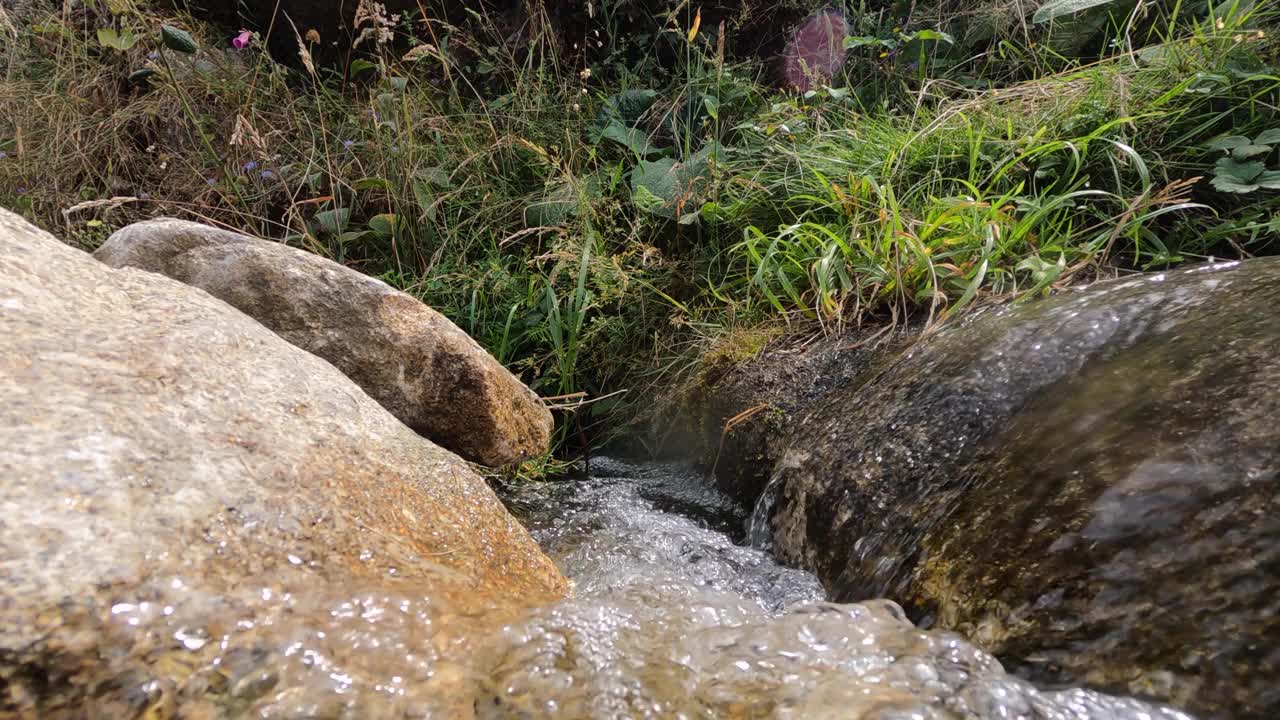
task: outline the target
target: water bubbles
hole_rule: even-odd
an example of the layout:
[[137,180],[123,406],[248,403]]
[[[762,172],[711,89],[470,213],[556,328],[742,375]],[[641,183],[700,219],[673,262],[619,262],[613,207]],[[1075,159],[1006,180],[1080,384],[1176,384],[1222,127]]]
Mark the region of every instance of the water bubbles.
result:
[[[172,644],[160,671],[173,670],[163,681],[224,711],[266,718],[311,717],[425,718],[480,717],[667,718],[671,717],[860,718],[867,720],[1024,718],[1028,720],[1189,720],[1186,716],[1082,690],[1044,692],[1007,674],[996,659],[954,634],[916,629],[898,604],[885,600],[853,604],[824,603],[824,590],[811,574],[781,566],[759,549],[736,545],[712,527],[743,522],[743,511],[728,505],[703,476],[683,466],[638,466],[601,459],[596,478],[523,487],[512,501],[532,506],[527,522],[546,550],[577,586],[574,596],[498,625],[458,614],[448,602],[409,584],[403,594],[390,593],[385,585],[335,588],[318,582],[302,558],[289,554],[269,578],[205,596],[175,577],[163,578],[147,600],[110,604],[112,619],[137,638],[137,647]],[[874,537],[854,547],[874,561],[882,559]],[[767,528],[767,502],[756,513]]]
[[[537,698],[536,707],[591,708],[564,715],[599,717],[700,717],[849,718],[950,720],[954,718],[1024,718],[1028,720],[1143,720],[1139,712],[1156,712],[1145,704],[1081,691],[1046,693],[1007,675],[997,660],[958,636],[915,629],[896,602],[882,601],[845,605],[822,602],[822,591],[811,576],[778,566],[759,550],[732,546],[724,536],[701,529],[690,520],[665,513],[644,500],[645,468],[630,468],[633,477],[596,478],[575,485],[575,495],[546,498],[563,522],[538,518],[539,538],[565,571],[585,589],[577,597],[541,611],[480,646],[481,666],[493,668],[503,707]],[[753,512],[750,537],[754,544],[766,522],[781,478],[776,474]],[[613,461],[604,464],[611,474],[623,475],[629,469]],[[1157,716],[1161,720],[1189,720],[1177,713]],[[688,473],[688,484],[705,482],[699,475]]]
[[206,631],[202,629],[191,629],[183,627],[174,634],[174,638],[187,650],[194,651],[202,649],[209,641],[208,635]]

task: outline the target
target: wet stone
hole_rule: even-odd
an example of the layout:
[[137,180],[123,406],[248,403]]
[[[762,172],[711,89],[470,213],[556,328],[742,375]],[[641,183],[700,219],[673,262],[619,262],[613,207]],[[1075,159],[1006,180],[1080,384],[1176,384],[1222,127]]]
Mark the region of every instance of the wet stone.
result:
[[911,617],[927,625],[957,630],[1002,658],[1022,675],[1049,684],[1077,684],[1164,699],[1207,717],[1264,720],[1280,713],[1280,488],[1280,312],[1280,260],[1258,259],[1114,281],[1028,304],[989,311],[918,344],[856,386],[833,390],[791,430],[778,470],[769,529],[782,560],[815,571],[836,600],[849,601],[885,596],[903,601]]

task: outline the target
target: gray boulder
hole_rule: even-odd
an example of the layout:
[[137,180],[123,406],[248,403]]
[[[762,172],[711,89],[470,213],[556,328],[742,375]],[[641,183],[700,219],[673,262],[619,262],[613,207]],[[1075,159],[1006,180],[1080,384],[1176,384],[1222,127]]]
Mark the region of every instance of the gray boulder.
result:
[[[370,707],[390,716],[408,706],[453,716],[457,676],[448,660],[459,639],[566,594],[567,582],[486,485],[461,459],[413,433],[330,364],[289,344],[258,323],[204,292],[151,273],[111,269],[0,209],[0,634],[0,716],[39,717],[372,717]],[[401,693],[385,687],[389,667],[405,682]]]
[[1208,717],[1273,718],[1280,712],[1280,495],[1280,259],[1262,259],[1111,282],[1046,300],[988,312],[922,342],[871,376],[829,393],[790,432],[790,446],[778,463],[773,538],[780,559],[816,570],[839,602],[891,596],[924,623],[960,630],[1031,677],[1154,696]]
[[115,232],[94,256],[111,267],[133,267],[159,273],[205,290],[267,326],[290,343],[328,360],[413,430],[470,460],[494,467],[533,458],[548,450],[553,426],[552,415],[539,398],[456,325],[426,305],[380,281],[313,254],[284,245],[181,220],[161,219],[132,225]]

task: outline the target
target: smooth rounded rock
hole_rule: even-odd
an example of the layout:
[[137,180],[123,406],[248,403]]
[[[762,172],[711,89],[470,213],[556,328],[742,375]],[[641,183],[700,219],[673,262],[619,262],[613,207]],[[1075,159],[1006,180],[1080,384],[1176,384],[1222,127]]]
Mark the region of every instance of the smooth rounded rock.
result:
[[1208,718],[1273,718],[1280,712],[1280,483],[1280,259],[1258,259],[1102,283],[1082,291],[985,313],[926,340],[846,391],[833,390],[790,432],[790,446],[778,464],[773,536],[780,559],[815,570],[838,601],[892,596],[924,623],[957,629],[1033,677],[1165,699]]
[[376,279],[316,255],[289,246],[191,222],[159,218],[129,226],[113,234],[94,256],[111,267],[133,267],[158,273],[205,290],[267,326],[290,343],[330,361],[409,427],[469,460],[492,466],[506,465],[539,456],[549,449],[554,419],[542,401],[467,334],[432,308]]
[[292,707],[315,717],[400,717],[407,706],[458,718],[456,658],[461,640],[566,594],[568,583],[487,486],[460,458],[413,433],[329,363],[289,344],[260,324],[205,292],[152,273],[111,269],[0,209],[0,628],[0,716],[29,717],[296,717]]

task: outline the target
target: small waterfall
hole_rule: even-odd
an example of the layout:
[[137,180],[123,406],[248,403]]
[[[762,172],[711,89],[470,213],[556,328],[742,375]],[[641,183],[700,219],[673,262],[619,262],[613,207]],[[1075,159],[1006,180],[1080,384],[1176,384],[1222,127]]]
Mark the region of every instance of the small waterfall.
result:
[[755,504],[749,521],[747,538],[750,547],[764,551],[771,551],[773,547],[773,535],[770,521],[782,480],[785,463],[779,463],[774,469],[770,479]]

